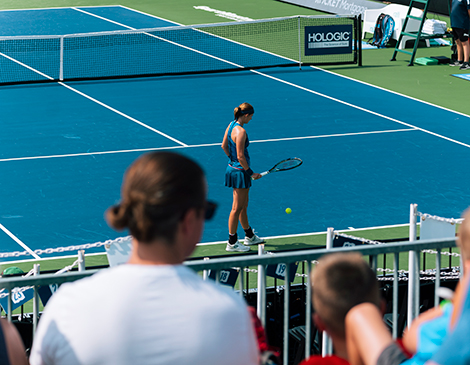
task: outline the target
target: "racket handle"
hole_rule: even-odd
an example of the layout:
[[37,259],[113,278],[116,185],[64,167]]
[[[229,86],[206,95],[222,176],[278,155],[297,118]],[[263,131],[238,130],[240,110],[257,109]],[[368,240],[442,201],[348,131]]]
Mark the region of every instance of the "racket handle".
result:
[[[268,174],[269,172],[270,171],[266,171],[261,173],[260,172],[261,177],[262,177]],[[252,180],[254,180],[252,176],[251,179]]]

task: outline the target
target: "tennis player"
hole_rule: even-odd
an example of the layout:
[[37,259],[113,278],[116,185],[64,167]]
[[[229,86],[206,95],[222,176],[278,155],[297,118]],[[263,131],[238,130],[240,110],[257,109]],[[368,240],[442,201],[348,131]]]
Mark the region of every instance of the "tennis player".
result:
[[[225,174],[225,186],[233,188],[233,203],[228,222],[229,234],[229,239],[226,247],[226,251],[237,252],[245,252],[250,251],[250,245],[254,245],[266,242],[257,236],[249,225],[247,211],[251,181],[261,178],[260,173],[254,173],[250,166],[250,157],[248,151],[249,139],[245,130],[244,126],[250,122],[254,113],[254,107],[248,103],[243,103],[234,109],[234,119],[226,129],[222,144],[222,149],[229,158],[229,162]],[[237,234],[238,224],[238,220],[245,232],[244,244],[239,243]]]

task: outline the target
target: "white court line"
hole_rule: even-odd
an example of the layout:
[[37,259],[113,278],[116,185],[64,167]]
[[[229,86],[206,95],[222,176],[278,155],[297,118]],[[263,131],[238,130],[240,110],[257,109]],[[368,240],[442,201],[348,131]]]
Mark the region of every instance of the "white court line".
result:
[[126,28],[131,30],[135,30],[137,29],[126,25],[100,16],[86,11],[75,7],[71,7],[71,9],[78,11],[83,13],[109,22]]
[[[137,120],[137,119],[133,118],[126,114],[117,110],[106,104],[97,100],[86,94],[81,92],[74,88],[62,82],[58,82],[59,85],[63,86],[96,103],[124,117],[148,129],[165,137],[182,146],[187,146],[186,144],[158,130],[149,126],[144,123]],[[50,80],[54,80],[53,78],[27,65],[4,54],[0,52],[0,55],[29,69]]]
[[0,53],[0,55],[22,66],[44,77],[50,80],[54,80],[53,78],[23,63],[15,59],[8,56],[3,53]]
[[470,145],[462,142],[419,127],[379,113],[361,107],[327,95],[299,85],[292,83],[270,75],[260,72],[256,70],[248,70],[251,72],[274,80],[314,94],[331,100],[351,107],[360,110],[389,120],[409,127],[448,141],[461,145],[470,149]]
[[[419,102],[448,111],[454,113],[467,117],[470,117],[469,115],[435,104],[412,97],[395,91],[391,90],[372,84],[359,80],[334,72],[330,70],[323,69],[317,66],[309,66],[309,67],[340,77],[359,83],[379,89],[400,96]],[[137,10],[121,5],[116,5],[118,6],[137,13],[152,17],[166,21],[170,23],[174,23],[175,24],[185,26],[181,23],[176,23],[176,22],[147,13]],[[107,20],[106,18],[103,19]]]
[[[136,149],[125,150],[103,151],[58,155],[35,156],[11,158],[0,159],[1,162],[47,159],[57,158],[89,156],[100,155],[124,153],[146,152],[153,151],[187,148],[197,148],[206,147],[221,146],[221,141],[216,143],[212,143],[192,145],[161,147]],[[276,139],[256,140],[249,141],[250,143],[254,143],[277,142],[295,140],[302,140],[322,138],[327,138],[351,136],[361,135],[389,133],[415,131],[417,129],[399,129],[395,130],[389,130],[365,132],[350,133],[313,136],[297,137],[289,137]]]
[[[53,10],[70,9],[70,7],[47,7],[45,8],[32,8],[26,9],[22,8],[18,9],[8,9],[0,10],[0,12],[15,11],[25,11],[25,12],[29,11],[33,11],[40,10],[38,11],[45,10]],[[85,7],[92,8],[97,8],[118,7],[122,7],[119,5],[96,5],[92,6],[90,5]]]
[[[168,40],[169,39],[162,38],[147,32],[141,33],[151,37],[168,43],[176,46],[202,55],[208,57],[215,59],[215,60],[223,62],[242,69],[245,69],[245,67],[224,59],[215,56],[198,50],[184,45],[179,43]],[[117,22],[104,17],[99,16],[85,11],[77,8],[71,8],[73,9],[89,15],[109,22],[115,24],[122,26],[131,30],[139,30],[137,29]]]
[[[470,145],[464,143],[413,125],[364,108],[341,100],[304,87],[255,70],[250,70],[251,72],[297,88],[314,94],[334,101],[354,108],[389,120],[435,136],[466,147],[470,149]],[[152,128],[137,120],[120,112],[113,108],[61,82],[58,83],[83,96],[125,117],[143,126],[172,140],[181,145],[186,146],[185,144],[157,130]],[[71,8],[73,9],[110,22],[132,29],[133,28],[96,15],[76,8]],[[31,68],[33,70],[39,73],[40,72]]]
[[276,142],[281,141],[299,140],[310,139],[326,138],[335,137],[352,136],[363,135],[375,134],[390,133],[401,132],[414,131],[418,130],[415,128],[409,128],[405,129],[387,130],[379,131],[359,132],[355,132],[338,134],[320,135],[316,136],[294,137],[290,137],[274,139],[270,139],[250,141],[250,143]]
[[465,114],[442,106],[425,101],[391,90],[375,85],[359,80],[343,75],[315,66],[309,66],[312,68],[340,77],[359,83],[381,90],[403,97],[428,105],[450,112],[464,116],[470,119],[470,115]]
[[[112,111],[152,131],[165,137],[182,146],[187,146],[186,144],[156,129],[149,126],[144,123],[137,120],[124,113],[119,111],[104,103],[97,100],[86,94],[81,92],[74,88],[62,82],[58,82],[58,84],[67,88],[72,91]],[[0,55],[46,78],[50,80],[54,80],[53,78],[27,65],[4,54],[0,52]],[[72,9],[83,12],[83,13],[95,16],[113,23],[115,23],[121,26],[126,27],[125,25],[106,19],[79,9],[73,8]],[[127,28],[135,29],[131,27]]]
[[184,143],[158,130],[149,126],[142,122],[104,103],[99,101],[88,95],[79,91],[76,89],[62,82],[57,83],[84,97],[110,110],[146,128],[167,138],[173,141],[182,146],[186,147],[188,146]]
[[1,224],[0,225],[0,229],[4,232],[18,244],[31,254],[31,255],[37,259],[41,259],[41,257],[39,256],[25,244],[9,231],[6,227]]
[[[358,106],[341,100],[301,86],[289,82],[267,74],[260,72],[256,70],[249,70],[252,72],[257,74],[286,84],[323,97],[343,104],[366,112],[375,115],[409,127],[432,135],[436,137],[444,139],[454,143],[459,144],[470,149],[470,145],[425,129],[384,115]],[[136,29],[126,25],[112,21],[112,20],[75,8],[74,9],[96,17],[122,26],[131,29]],[[245,67],[230,62],[225,60],[222,60],[238,67],[243,68]],[[199,53],[207,55],[203,53],[196,50],[193,50]],[[191,48],[184,46],[181,47],[186,48],[192,50]],[[209,55],[207,56],[219,59],[219,58]],[[178,44],[174,43],[176,46],[182,46]],[[154,35],[148,34],[152,36]]]
[[176,25],[180,25],[182,26],[185,24],[175,22],[162,17],[147,13],[122,5],[117,5],[120,7],[133,12],[145,15],[149,17],[151,17],[168,22],[168,23],[172,23]]

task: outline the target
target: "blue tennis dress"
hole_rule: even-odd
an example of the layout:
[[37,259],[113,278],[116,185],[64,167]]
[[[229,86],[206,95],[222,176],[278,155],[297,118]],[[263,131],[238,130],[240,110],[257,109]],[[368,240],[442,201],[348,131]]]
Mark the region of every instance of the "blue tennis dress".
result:
[[[251,178],[245,171],[238,160],[237,155],[236,145],[231,136],[232,131],[235,126],[241,126],[237,121],[232,121],[229,127],[228,134],[229,162],[225,174],[225,186],[233,188],[251,188]],[[250,167],[250,157],[248,151],[249,139],[247,134],[245,143],[244,152],[245,157],[248,164]]]

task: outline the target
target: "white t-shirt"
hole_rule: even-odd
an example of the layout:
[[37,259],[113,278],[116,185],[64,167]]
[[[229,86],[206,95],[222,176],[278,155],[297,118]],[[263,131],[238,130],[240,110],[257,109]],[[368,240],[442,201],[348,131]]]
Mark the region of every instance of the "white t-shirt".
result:
[[231,290],[209,281],[204,281],[192,270],[182,265],[174,266],[151,266],[126,264],[111,269],[107,269],[88,278],[64,285],[53,295],[40,319],[30,358],[31,365],[46,364],[62,364],[66,365],[83,364],[137,365],[151,364],[194,365],[245,365],[258,364],[258,349],[251,318],[246,305],[242,298]]

